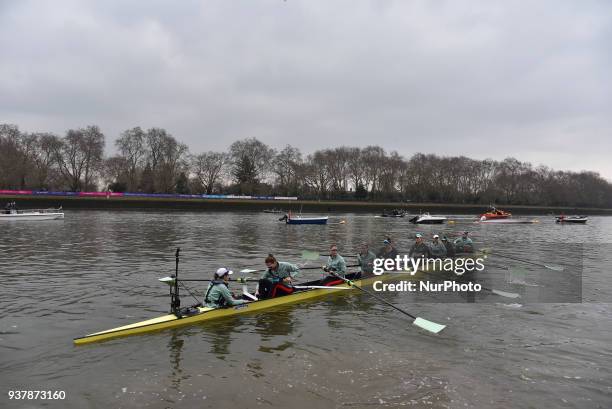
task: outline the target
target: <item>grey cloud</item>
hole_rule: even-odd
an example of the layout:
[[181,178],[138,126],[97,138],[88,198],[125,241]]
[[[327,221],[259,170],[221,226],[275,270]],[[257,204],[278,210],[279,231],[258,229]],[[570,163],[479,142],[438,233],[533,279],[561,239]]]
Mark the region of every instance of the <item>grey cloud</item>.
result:
[[607,158],[612,114],[609,45],[612,39],[612,3],[601,1],[547,1],[535,2],[475,1],[467,3],[447,1],[268,1],[149,1],[145,2],[29,1],[5,3],[0,9],[0,121],[17,123],[25,130],[50,130],[61,133],[70,128],[95,123],[113,140],[121,130],[134,126],[163,126],[196,151],[226,148],[234,139],[254,136],[278,148],[289,142],[307,152],[333,145],[365,145],[374,143],[408,156],[418,151],[499,159],[510,156],[563,169],[591,169],[612,179],[612,166]]

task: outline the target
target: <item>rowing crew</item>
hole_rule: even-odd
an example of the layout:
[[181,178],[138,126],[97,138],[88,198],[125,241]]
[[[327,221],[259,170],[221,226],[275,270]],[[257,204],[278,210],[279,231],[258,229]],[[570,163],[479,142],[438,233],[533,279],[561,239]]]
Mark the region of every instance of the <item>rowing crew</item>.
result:
[[[300,269],[299,265],[279,261],[270,253],[265,259],[266,270],[259,281],[255,295],[256,299],[267,299],[292,294],[296,290],[293,284],[293,280],[299,273]],[[432,243],[425,243],[421,234],[417,233],[415,237],[415,242],[409,253],[410,258],[423,256],[437,258],[454,257],[456,253],[473,251],[473,242],[468,236],[470,232],[466,232],[451,244],[445,235],[440,243],[438,234],[434,235]],[[203,305],[207,307],[216,308],[243,304],[250,301],[235,298],[229,290],[228,285],[232,271],[223,267],[218,269],[206,292]],[[355,278],[360,278],[361,273],[372,274],[375,258],[394,259],[399,253],[392,244],[391,237],[383,241],[384,247],[376,254],[370,251],[367,243],[363,243],[357,256],[357,261],[360,271]],[[330,247],[330,254],[326,263],[322,270],[329,274],[320,281],[322,286],[334,286],[343,282],[343,279],[347,272],[347,265],[344,259],[338,252],[338,248],[335,244]]]
[[454,257],[458,253],[472,253],[474,250],[473,242],[469,236],[469,232],[466,231],[453,242],[449,241],[445,234],[441,240],[438,234],[434,234],[431,243],[425,243],[422,233],[416,233],[415,238],[415,242],[411,248],[409,253],[409,257],[441,258]]
[[[279,261],[270,253],[265,260],[266,270],[259,281],[255,295],[257,299],[265,299],[288,295],[294,292],[293,279],[299,274],[300,266],[291,263]],[[235,298],[229,290],[228,285],[232,271],[226,268],[219,268],[205,293],[203,305],[207,307],[216,308],[243,304],[250,301]],[[330,248],[330,256],[322,270],[330,274],[321,281],[322,286],[334,286],[344,281],[338,277],[344,277],[347,272],[347,266],[343,257],[338,254],[338,248],[333,244]]]

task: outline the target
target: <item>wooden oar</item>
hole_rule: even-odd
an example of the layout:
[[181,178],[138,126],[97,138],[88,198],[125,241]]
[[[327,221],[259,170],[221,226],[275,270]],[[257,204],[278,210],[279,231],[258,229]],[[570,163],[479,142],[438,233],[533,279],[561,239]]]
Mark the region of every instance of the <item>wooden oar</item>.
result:
[[306,286],[294,285],[293,288],[300,289],[319,289],[334,290],[338,289],[343,290],[349,290],[352,288],[348,287],[330,286],[324,286],[310,285]]
[[336,277],[341,279],[346,282],[350,286],[356,288],[383,303],[408,316],[414,320],[413,324],[419,327],[428,331],[436,334],[443,330],[446,326],[418,317],[416,317],[408,312],[400,308],[369,291],[368,291],[361,287],[356,285],[351,281],[337,274],[331,273]]
[[483,252],[488,253],[484,250],[488,250],[489,254],[497,255],[497,256],[508,259],[532,265],[546,268],[555,271],[563,271],[566,269],[562,266],[551,264],[544,264],[531,261],[502,254],[498,252],[491,252],[490,249],[483,249]]

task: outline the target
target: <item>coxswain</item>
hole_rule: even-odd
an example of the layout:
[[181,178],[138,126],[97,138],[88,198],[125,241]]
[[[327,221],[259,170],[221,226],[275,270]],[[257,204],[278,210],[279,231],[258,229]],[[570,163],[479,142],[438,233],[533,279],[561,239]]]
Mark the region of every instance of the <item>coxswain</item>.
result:
[[206,292],[204,297],[203,306],[213,308],[220,308],[242,304],[243,304],[249,301],[234,298],[228,287],[228,283],[230,279],[230,275],[234,273],[225,267],[221,267],[215,272],[213,281],[211,281]]
[[465,230],[462,236],[457,238],[454,242],[456,253],[472,253],[474,250],[473,242],[471,238],[467,237],[469,236],[469,232]]
[[292,285],[292,280],[299,272],[299,266],[290,263],[277,261],[275,257],[270,253],[265,259],[265,263],[267,268],[263,275],[259,281],[258,288],[256,294],[259,298],[273,298],[279,296],[291,294],[295,290]]
[[439,240],[439,235],[435,234],[433,236],[433,241],[429,244],[429,248],[431,257],[436,258],[445,258],[447,254],[447,250],[445,245]]

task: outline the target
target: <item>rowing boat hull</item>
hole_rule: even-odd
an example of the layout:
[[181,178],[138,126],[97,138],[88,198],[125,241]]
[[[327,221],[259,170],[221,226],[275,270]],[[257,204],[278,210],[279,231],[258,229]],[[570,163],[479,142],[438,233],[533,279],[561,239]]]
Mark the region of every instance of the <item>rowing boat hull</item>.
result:
[[538,220],[536,219],[525,219],[497,218],[499,219],[481,220],[476,223],[485,224],[533,224],[538,222]]
[[418,224],[443,224],[446,220],[446,218],[437,218],[431,217],[433,218],[422,219],[418,219],[413,223]]
[[28,213],[6,214],[0,214],[0,220],[30,221],[38,221],[49,220],[64,219],[64,213],[59,213]]
[[[109,340],[116,338],[146,333],[228,317],[265,310],[273,307],[295,303],[335,293],[347,291],[343,282],[334,289],[313,289],[296,292],[290,295],[270,299],[262,300],[227,308],[215,308],[199,307],[197,313],[179,318],[175,314],[170,314],[155,318],[91,334],[74,339],[74,345],[81,345]],[[415,274],[405,273],[387,273],[353,281],[356,286],[363,287],[371,285],[376,281],[399,280],[416,280],[427,274],[436,273],[436,270],[426,271],[421,270]],[[460,258],[476,258],[484,256],[479,252],[468,254],[462,254]],[[303,285],[316,284],[319,282],[303,283]],[[351,278],[349,273],[346,278]]]
[[[336,289],[315,289],[297,292],[293,294],[281,297],[257,301],[232,307],[216,309],[202,307],[198,308],[199,312],[193,315],[177,318],[174,314],[170,314],[144,321],[91,334],[73,340],[75,345],[81,345],[108,340],[115,338],[146,333],[171,328],[222,318],[264,310],[276,306],[294,303],[346,290],[343,285]],[[354,281],[356,286],[366,286],[371,284],[375,281],[394,279],[398,277],[390,274],[385,274]]]

